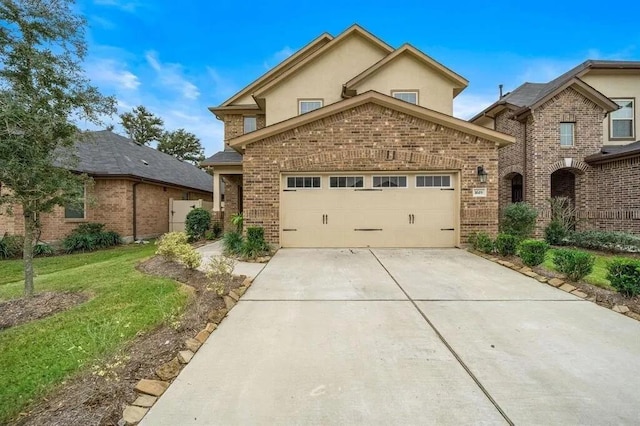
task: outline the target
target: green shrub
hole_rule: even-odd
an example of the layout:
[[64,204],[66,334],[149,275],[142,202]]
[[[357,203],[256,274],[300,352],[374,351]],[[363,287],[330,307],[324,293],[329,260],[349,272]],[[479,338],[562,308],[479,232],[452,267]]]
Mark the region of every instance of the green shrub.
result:
[[205,237],[205,232],[209,230],[211,222],[211,214],[207,209],[199,208],[193,209],[186,215],[185,228],[187,234],[191,240],[199,240]]
[[188,237],[186,233],[182,232],[171,232],[163,235],[156,243],[157,247],[156,254],[161,255],[173,261],[179,262],[191,269],[194,269],[200,266],[203,257],[188,243]]
[[103,231],[105,224],[95,223],[88,223],[80,225],[75,229],[66,237],[62,240],[62,245],[66,253],[92,251],[99,249],[106,248],[118,245],[122,243],[120,235],[113,231]]
[[610,282],[612,286],[622,294],[626,296],[632,297],[640,294],[640,260],[620,258],[616,258],[611,261],[607,267],[608,271],[607,278]]
[[538,213],[532,206],[524,202],[519,202],[508,205],[504,210],[504,211],[500,226],[500,232],[516,236],[520,240],[522,240],[530,237],[534,231],[536,220]]
[[545,241],[551,245],[562,245],[563,241],[567,234],[567,231],[564,226],[561,222],[556,220],[552,220],[547,226],[544,230],[545,236]]
[[495,247],[498,253],[502,256],[508,256],[515,255],[517,249],[518,241],[517,237],[509,234],[501,233],[497,237],[495,243]]
[[0,259],[11,259],[21,257],[23,252],[23,246],[24,240],[22,236],[16,235],[5,235],[0,238]]
[[212,227],[213,237],[215,238],[219,238],[222,234],[223,230],[221,225],[218,221],[214,222]]
[[34,247],[33,252],[34,256],[39,257],[46,256],[50,256],[54,254],[54,250],[51,245],[42,242],[38,242]]
[[474,237],[472,245],[474,249],[488,254],[493,252],[495,248],[495,244],[491,237],[487,233],[483,232],[477,232]]
[[520,242],[518,246],[518,254],[522,260],[525,265],[530,266],[536,266],[544,262],[546,252],[549,248],[549,245],[544,241],[537,240],[531,239],[527,239]]
[[573,281],[577,281],[581,279],[592,272],[595,261],[595,256],[585,252],[577,250],[561,249],[554,250],[553,262],[557,270],[567,275],[568,278]]
[[232,215],[230,220],[232,224],[236,227],[236,231],[239,233],[242,233],[243,225],[243,214],[241,213],[237,213],[233,215]]
[[566,244],[578,247],[614,252],[640,252],[640,237],[635,235],[623,232],[612,232],[604,231],[590,230],[588,231],[574,232],[569,234],[565,239]]
[[231,231],[224,234],[223,239],[223,247],[226,254],[236,255],[240,254],[241,249],[244,241],[242,236],[239,232],[235,231]]

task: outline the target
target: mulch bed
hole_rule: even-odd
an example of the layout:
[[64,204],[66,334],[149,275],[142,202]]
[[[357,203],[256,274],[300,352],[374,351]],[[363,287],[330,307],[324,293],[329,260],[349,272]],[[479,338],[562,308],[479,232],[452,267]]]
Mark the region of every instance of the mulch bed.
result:
[[[205,274],[199,271],[190,270],[179,264],[168,261],[159,255],[138,265],[139,270],[147,274],[172,278],[186,285],[189,292],[193,295],[184,313],[177,323],[162,326],[139,337],[133,342],[109,359],[99,362],[96,368],[88,368],[82,373],[64,382],[59,388],[13,422],[17,425],[67,425],[71,424],[86,425],[117,425],[122,416],[123,409],[137,398],[133,387],[143,378],[158,379],[154,372],[156,368],[175,357],[178,352],[184,348],[184,341],[206,326],[211,312],[225,308],[224,302],[216,293],[207,288],[208,280]],[[227,290],[238,288],[242,283],[245,277],[234,277],[233,281],[226,284]]]
[[[564,275],[553,271],[550,271],[540,266],[530,268],[538,274],[550,278],[560,278],[578,289],[588,295],[589,299],[602,306],[610,308],[616,305],[625,305],[634,313],[639,317],[633,316],[635,319],[640,320],[640,296],[630,297],[626,297],[615,291],[596,286],[583,281],[575,282],[568,281]],[[484,257],[491,258],[496,258],[510,262],[521,267],[525,266],[519,257],[515,256],[504,257],[497,255],[488,256],[481,253],[477,253]],[[624,256],[630,257],[625,254]]]
[[43,292],[30,297],[26,297],[0,302],[0,330],[5,329],[49,316],[66,310],[87,301],[90,297],[87,293],[65,292],[60,293],[54,292]]

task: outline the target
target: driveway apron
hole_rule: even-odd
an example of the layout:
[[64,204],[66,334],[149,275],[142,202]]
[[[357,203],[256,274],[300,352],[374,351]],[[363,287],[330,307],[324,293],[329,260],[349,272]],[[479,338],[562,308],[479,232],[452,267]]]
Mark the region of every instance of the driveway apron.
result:
[[142,421],[144,425],[291,424],[635,424],[640,417],[640,323],[460,250],[450,249],[282,249],[273,257],[249,290]]

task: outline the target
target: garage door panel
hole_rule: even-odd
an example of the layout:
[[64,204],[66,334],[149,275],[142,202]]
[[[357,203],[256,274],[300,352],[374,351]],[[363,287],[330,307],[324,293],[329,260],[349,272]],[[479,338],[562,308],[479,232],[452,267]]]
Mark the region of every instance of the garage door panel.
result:
[[[457,204],[458,192],[452,188],[417,188],[413,185],[416,180],[413,174],[402,174],[408,176],[409,188],[342,188],[338,189],[328,188],[329,176],[324,175],[321,188],[283,191],[281,197],[281,244],[285,247],[454,247],[457,240]],[[370,184],[371,180],[369,175],[364,181]],[[453,175],[450,182],[456,182]],[[287,181],[283,175],[283,184]]]

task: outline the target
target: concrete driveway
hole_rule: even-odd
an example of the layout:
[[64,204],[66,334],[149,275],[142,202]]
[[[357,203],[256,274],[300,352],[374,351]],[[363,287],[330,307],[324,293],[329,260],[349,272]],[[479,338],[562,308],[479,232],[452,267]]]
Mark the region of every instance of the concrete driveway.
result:
[[640,417],[640,323],[461,250],[451,249],[282,249],[258,276],[252,287],[143,420],[144,425],[281,424],[448,424],[637,424]]

